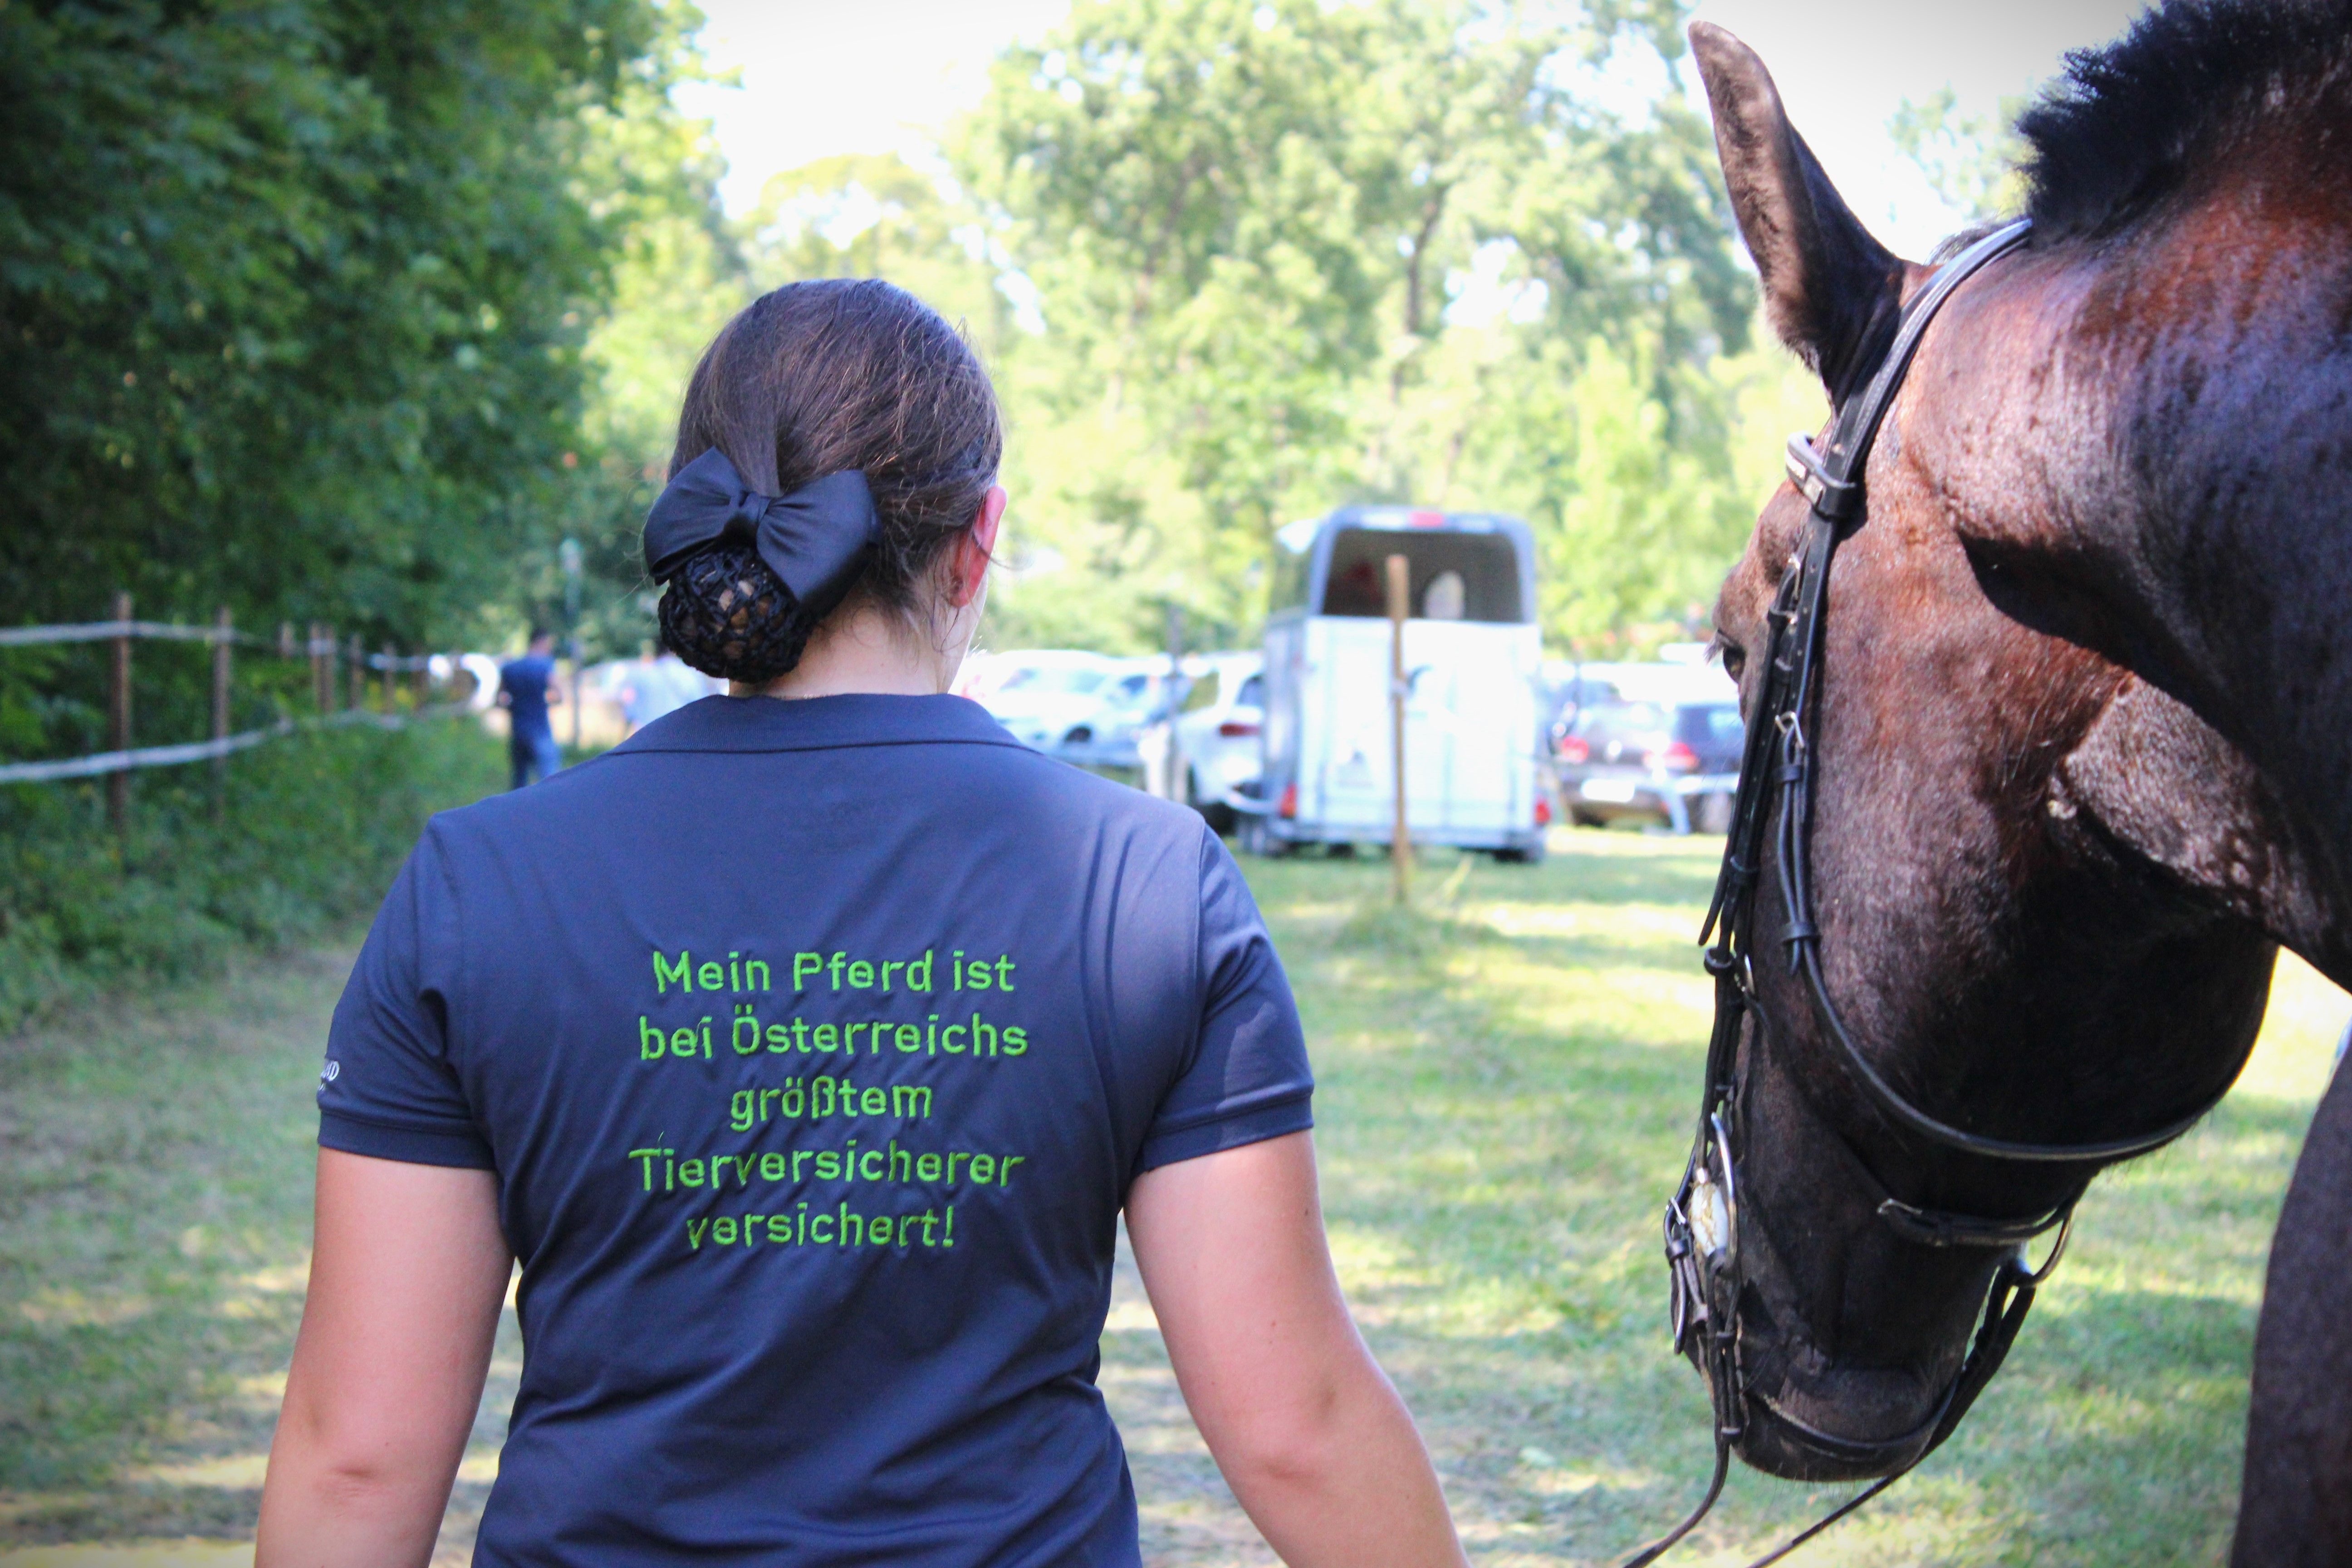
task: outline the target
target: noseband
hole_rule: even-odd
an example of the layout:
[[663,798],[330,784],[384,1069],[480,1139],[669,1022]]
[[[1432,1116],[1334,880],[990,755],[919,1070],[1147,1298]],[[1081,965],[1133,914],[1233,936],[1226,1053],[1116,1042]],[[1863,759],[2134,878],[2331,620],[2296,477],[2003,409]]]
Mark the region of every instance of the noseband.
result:
[[[2021,219],[1980,238],[1938,269],[1902,311],[1893,341],[1865,388],[1840,408],[1824,448],[1800,434],[1789,441],[1789,478],[1811,504],[1800,545],[1782,573],[1769,613],[1761,688],[1748,733],[1722,869],[1700,938],[1717,993],[1702,1105],[1687,1168],[1664,1217],[1675,1351],[1700,1358],[1712,1392],[1717,1447],[1712,1480],[1698,1507],[1676,1528],[1628,1560],[1622,1568],[1643,1568],[1664,1555],[1709,1512],[1723,1490],[1733,1445],[1745,1434],[1751,1400],[1819,1453],[1846,1461],[1895,1460],[1893,1470],[1750,1568],[1777,1561],[1888,1488],[1948,1437],[2002,1363],[2040,1287],[2063,1257],[2075,1199],[2026,1220],[1997,1219],[1921,1208],[1898,1201],[1878,1181],[1877,1214],[1901,1239],[1921,1247],[1988,1248],[2006,1252],[1991,1279],[1981,1323],[1960,1369],[1927,1419],[1913,1431],[1887,1439],[1847,1438],[1811,1426],[1748,1384],[1739,1349],[1738,1303],[1747,1278],[1740,1264],[1737,1163],[1738,1048],[1744,1025],[1753,1020],[1759,1047],[1772,1031],[1753,976],[1755,916],[1766,831],[1771,827],[1783,910],[1779,941],[1791,973],[1802,978],[1816,1025],[1872,1102],[1893,1124],[1924,1141],[1982,1158],[2024,1163],[2102,1164],[2158,1148],[2186,1132],[2212,1105],[2147,1135],[2086,1144],[2042,1144],[1990,1138],[1950,1125],[1914,1105],[1860,1050],[1828,991],[1822,966],[1810,859],[1813,777],[1810,724],[1818,694],[1828,579],[1837,545],[1864,517],[1864,473],[1878,430],[1932,318],[1968,278],[2024,244],[2031,225]],[[2053,1250],[2039,1269],[2028,1266],[2024,1244],[2055,1229]]]

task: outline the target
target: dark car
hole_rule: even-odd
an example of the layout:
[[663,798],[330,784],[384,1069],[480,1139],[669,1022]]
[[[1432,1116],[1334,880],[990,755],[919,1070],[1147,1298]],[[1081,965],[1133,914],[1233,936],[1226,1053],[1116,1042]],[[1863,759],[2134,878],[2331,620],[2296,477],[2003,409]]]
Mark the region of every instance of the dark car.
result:
[[1744,742],[1744,729],[1737,703],[1726,700],[1672,702],[1614,700],[1588,705],[1554,733],[1553,750],[1565,817],[1578,826],[1601,826],[1624,818],[1646,818],[1683,832],[1727,830]]
[[1617,686],[1607,679],[1580,673],[1549,686],[1543,694],[1544,711],[1551,715],[1545,732],[1555,742],[1569,733],[1580,714],[1592,706],[1622,700]]

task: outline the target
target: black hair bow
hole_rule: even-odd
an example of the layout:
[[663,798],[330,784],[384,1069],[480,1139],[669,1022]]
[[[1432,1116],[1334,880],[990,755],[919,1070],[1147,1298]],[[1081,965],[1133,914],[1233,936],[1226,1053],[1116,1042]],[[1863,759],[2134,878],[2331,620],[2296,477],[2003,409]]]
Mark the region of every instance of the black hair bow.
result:
[[648,512],[643,532],[647,574],[664,583],[695,552],[725,537],[746,537],[811,617],[821,617],[840,603],[855,584],[879,531],[879,519],[866,476],[856,469],[824,476],[783,497],[769,497],[750,489],[726,455],[714,447],[677,471]]

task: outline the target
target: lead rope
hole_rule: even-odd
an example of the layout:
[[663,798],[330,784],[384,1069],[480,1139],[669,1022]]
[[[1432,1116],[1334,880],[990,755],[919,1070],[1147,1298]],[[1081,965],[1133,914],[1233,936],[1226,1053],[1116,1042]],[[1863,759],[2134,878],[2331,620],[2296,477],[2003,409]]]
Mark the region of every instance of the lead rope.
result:
[[[1926,1460],[1949,1436],[2004,1362],[2031,1308],[2040,1283],[2049,1277],[2063,1255],[2071,1221],[2071,1214],[2049,1258],[2037,1270],[2024,1268],[2022,1246],[1997,1269],[1989,1289],[1983,1321],[1945,1401],[1932,1437],[1917,1456],[1893,1473],[1875,1481],[1774,1550],[1748,1563],[1747,1568],[1768,1568],[1871,1502]],[[1711,1512],[1725,1488],[1732,1443],[1740,1429],[1736,1417],[1728,1425],[1723,1417],[1725,1383],[1716,1383],[1717,1426],[1715,1467],[1710,1484],[1697,1507],[1675,1529],[1625,1560],[1620,1568],[1649,1568],[1679,1542]]]

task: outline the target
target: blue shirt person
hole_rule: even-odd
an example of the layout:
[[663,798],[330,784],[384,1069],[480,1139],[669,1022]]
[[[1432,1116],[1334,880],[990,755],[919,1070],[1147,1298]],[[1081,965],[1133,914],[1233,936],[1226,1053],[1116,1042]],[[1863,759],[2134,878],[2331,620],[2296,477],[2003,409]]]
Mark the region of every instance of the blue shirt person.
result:
[[1378,1568],[1458,1568],[1465,1562],[1414,1426],[1351,1324],[1323,1239],[1309,1130],[1313,1083],[1287,981],[1237,867],[1197,816],[1031,752],[948,687],[978,624],[1004,506],[994,395],[961,338],[918,300],[878,280],[823,280],[778,289],[730,323],[689,384],[672,477],[646,530],[666,638],[690,663],[731,683],[544,784],[436,817],[383,906],[335,1015],[322,1075],[313,1272],[262,1503],[257,1563],[418,1561],[427,1554],[468,1436],[511,1263],[526,1352],[510,1427],[476,1542],[478,1564],[1135,1568],[1137,1495],[1096,1378],[1121,1215],[1188,1404],[1238,1498],[1286,1561]]
[[632,731],[694,700],[724,689],[724,684],[688,668],[666,646],[648,658],[635,662],[627,668],[619,693],[626,723]]
[[509,713],[510,789],[521,789],[535,777],[545,778],[561,769],[561,752],[552,732],[549,709],[563,700],[556,684],[552,634],[533,626],[524,655],[501,666],[498,704]]

